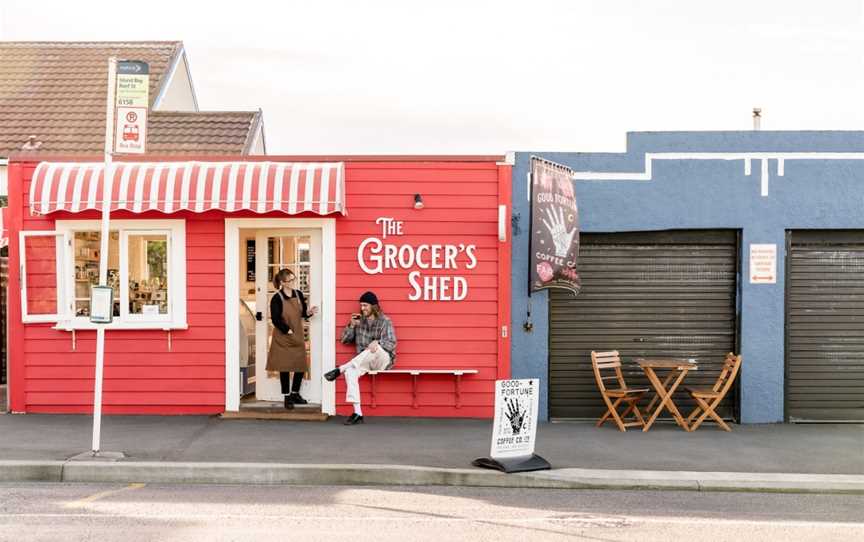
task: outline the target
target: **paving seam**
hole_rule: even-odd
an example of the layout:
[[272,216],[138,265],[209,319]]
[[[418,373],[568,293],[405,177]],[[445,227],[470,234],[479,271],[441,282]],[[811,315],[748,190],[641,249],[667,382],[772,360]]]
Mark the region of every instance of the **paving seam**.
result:
[[187,451],[191,445],[195,443],[204,433],[208,432],[217,418],[210,416],[204,424],[178,443],[175,449],[171,450],[159,458],[162,461],[181,461],[180,457]]

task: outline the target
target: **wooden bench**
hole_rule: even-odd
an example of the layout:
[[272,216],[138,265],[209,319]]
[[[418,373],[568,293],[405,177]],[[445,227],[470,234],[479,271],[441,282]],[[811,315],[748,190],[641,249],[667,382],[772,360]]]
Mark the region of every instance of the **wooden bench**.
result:
[[376,408],[376,379],[377,375],[397,374],[409,374],[412,378],[412,394],[413,398],[412,405],[413,408],[419,408],[418,401],[418,378],[421,374],[444,375],[451,375],[455,376],[455,384],[456,408],[461,408],[461,380],[463,375],[476,374],[480,371],[473,369],[389,369],[391,370],[373,371],[367,372],[371,377],[371,391],[372,407]]

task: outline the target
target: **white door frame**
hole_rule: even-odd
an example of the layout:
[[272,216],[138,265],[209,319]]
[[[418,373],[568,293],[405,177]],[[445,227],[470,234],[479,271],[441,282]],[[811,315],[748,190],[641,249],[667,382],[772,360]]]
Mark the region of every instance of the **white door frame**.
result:
[[[322,319],[321,361],[322,373],[335,368],[335,314],[336,296],[335,292],[336,252],[335,218],[252,218],[232,219],[225,219],[225,319],[225,341],[226,347],[225,370],[225,411],[239,411],[239,307],[237,300],[240,284],[240,258],[239,235],[240,229],[321,229],[322,251],[320,315]],[[330,382],[322,382],[322,412],[331,415],[335,415],[335,385]]]

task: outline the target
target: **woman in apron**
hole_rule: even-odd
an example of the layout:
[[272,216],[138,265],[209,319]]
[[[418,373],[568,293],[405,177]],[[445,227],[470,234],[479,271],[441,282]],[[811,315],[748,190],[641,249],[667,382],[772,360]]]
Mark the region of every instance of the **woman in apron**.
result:
[[282,269],[273,276],[273,283],[277,290],[270,302],[271,319],[274,327],[266,367],[268,373],[279,372],[285,409],[293,409],[295,404],[304,404],[308,402],[299,395],[304,373],[307,369],[305,344],[304,339],[303,319],[308,319],[318,313],[318,307],[312,307],[307,310],[307,304],[302,292],[293,288],[296,275],[289,269]]

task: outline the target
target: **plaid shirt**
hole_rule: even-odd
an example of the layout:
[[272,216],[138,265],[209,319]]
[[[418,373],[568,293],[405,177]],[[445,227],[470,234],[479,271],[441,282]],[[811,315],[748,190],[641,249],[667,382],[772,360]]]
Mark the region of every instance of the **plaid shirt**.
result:
[[386,316],[382,314],[372,320],[363,317],[353,328],[347,324],[342,333],[341,342],[344,344],[356,343],[357,354],[366,349],[373,340],[377,340],[380,346],[390,355],[391,361],[388,368],[392,367],[395,362],[396,356],[396,347],[397,341],[394,328],[391,320]]

